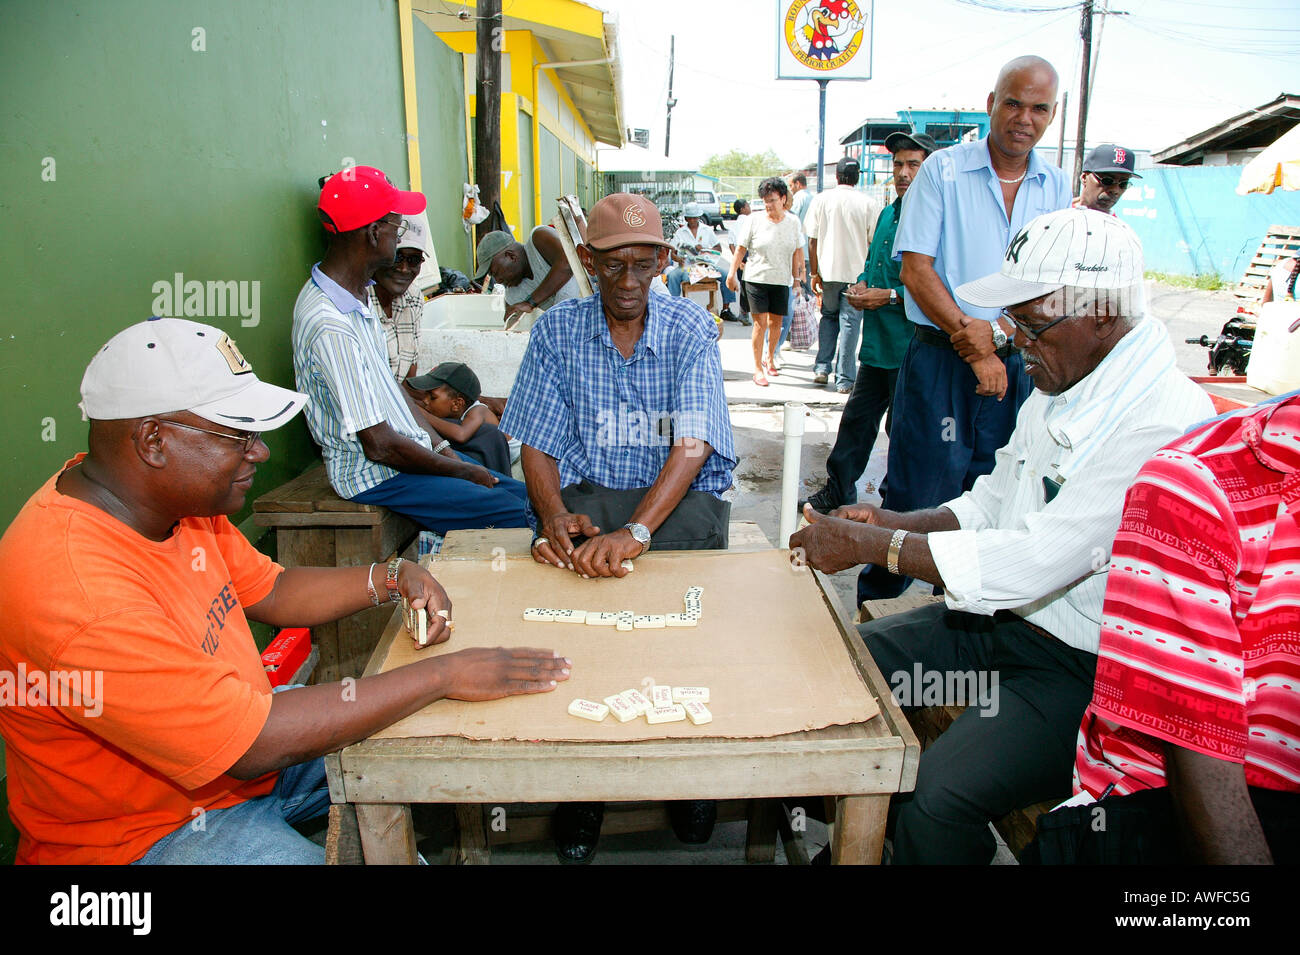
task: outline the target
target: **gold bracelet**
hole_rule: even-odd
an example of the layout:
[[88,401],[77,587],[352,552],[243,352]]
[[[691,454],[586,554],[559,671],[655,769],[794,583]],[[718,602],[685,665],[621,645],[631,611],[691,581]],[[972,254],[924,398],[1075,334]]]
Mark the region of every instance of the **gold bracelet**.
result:
[[899,529],[894,531],[890,541],[887,556],[887,569],[889,573],[896,575],[900,574],[898,563],[902,544],[908,533],[906,530]]

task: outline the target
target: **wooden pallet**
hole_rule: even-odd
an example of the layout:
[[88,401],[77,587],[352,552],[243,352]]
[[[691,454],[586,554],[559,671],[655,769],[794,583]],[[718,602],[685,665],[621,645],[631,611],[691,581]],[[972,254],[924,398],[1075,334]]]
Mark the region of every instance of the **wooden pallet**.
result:
[[1259,306],[1270,271],[1279,260],[1300,254],[1300,226],[1271,225],[1243,276],[1234,293],[1240,308],[1252,315],[1257,315]]

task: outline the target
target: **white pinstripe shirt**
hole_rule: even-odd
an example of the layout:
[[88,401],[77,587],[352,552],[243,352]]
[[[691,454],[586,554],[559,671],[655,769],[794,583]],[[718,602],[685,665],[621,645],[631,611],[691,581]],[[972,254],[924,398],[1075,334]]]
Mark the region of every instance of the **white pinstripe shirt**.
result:
[[293,359],[297,389],[309,395],[304,415],[313,438],[321,448],[331,485],[340,496],[349,499],[395,476],[399,472],[368,459],[355,433],[385,421],[398,433],[432,450],[428,434],[416,423],[389,366],[386,341],[376,313],[320,271],[318,262],[295,303],[292,332]]
[[[1097,653],[1107,568],[1126,493],[1142,464],[1158,449],[1213,413],[1211,401],[1202,389],[1177,370],[1166,330],[1152,318],[1131,330],[1093,372],[1062,395],[1050,396],[1036,389],[1021,408],[1010,442],[996,453],[994,472],[979,478],[971,490],[944,505],[957,516],[961,530],[928,534],[929,548],[944,582],[948,607],[989,616],[999,609],[1011,610],[1077,649]],[[1050,504],[1046,499],[1045,478],[1064,479]]]

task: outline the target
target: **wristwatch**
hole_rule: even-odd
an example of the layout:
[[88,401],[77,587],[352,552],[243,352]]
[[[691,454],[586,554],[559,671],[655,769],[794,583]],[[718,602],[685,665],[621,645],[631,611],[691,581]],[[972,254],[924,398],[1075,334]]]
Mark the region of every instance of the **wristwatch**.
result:
[[894,305],[898,304],[899,297],[896,290],[891,288],[890,290],[889,304]]
[[651,542],[651,535],[648,529],[643,525],[639,523],[628,523],[622,526],[630,531],[634,539],[642,545],[641,553],[643,554],[649,549]]
[[1002,349],[1008,342],[1009,338],[1005,331],[1003,331],[998,322],[995,319],[992,323],[992,333],[993,343],[996,350]]

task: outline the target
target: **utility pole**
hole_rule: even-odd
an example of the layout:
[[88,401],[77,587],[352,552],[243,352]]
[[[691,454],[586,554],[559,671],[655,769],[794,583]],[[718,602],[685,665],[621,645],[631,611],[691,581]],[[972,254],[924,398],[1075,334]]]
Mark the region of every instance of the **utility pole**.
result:
[[673,97],[673,78],[675,54],[675,35],[671,35],[670,40],[670,57],[666,111],[665,157],[669,156],[671,121],[671,113],[677,101]]
[[1063,148],[1065,127],[1068,115],[1068,90],[1063,92],[1060,113],[1060,125],[1057,156],[1056,160],[1058,168],[1062,168],[1063,158]]
[[1079,191],[1086,138],[1086,130],[1090,91],[1089,84],[1091,68],[1092,23],[1094,0],[1084,0],[1082,7],[1080,33],[1083,45],[1080,85],[1079,113],[1074,160],[1074,171],[1072,187],[1073,194],[1077,196]]
[[[501,166],[500,134],[501,50],[504,39],[501,14],[501,0],[477,0],[476,48],[475,171],[481,205],[490,211],[500,198]],[[479,238],[488,230],[486,220],[477,227]]]

